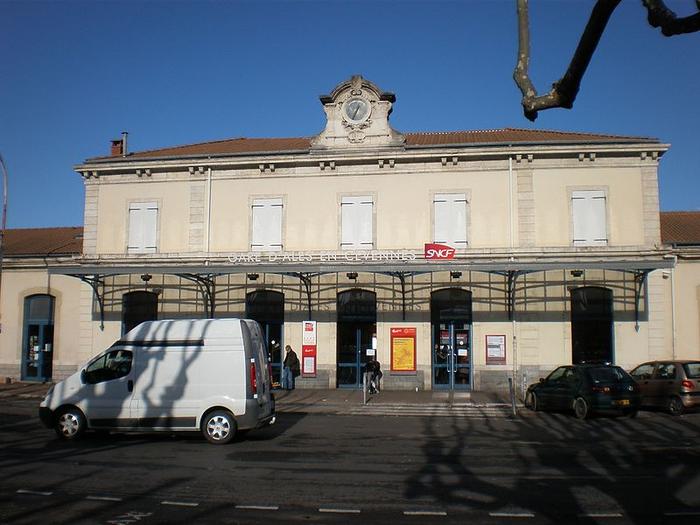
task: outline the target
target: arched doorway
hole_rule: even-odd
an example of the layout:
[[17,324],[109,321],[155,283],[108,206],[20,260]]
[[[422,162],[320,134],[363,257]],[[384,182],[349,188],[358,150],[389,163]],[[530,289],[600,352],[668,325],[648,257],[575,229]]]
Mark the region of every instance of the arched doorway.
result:
[[571,290],[572,361],[573,363],[588,362],[613,362],[613,295],[612,290],[600,287],[582,287]]
[[282,363],[284,358],[282,351],[283,345],[284,305],[284,293],[268,290],[257,290],[246,294],[246,318],[253,319],[261,325],[268,350],[272,370],[273,384],[279,384],[281,380]]
[[472,295],[470,291],[454,288],[435,291],[431,295],[432,362],[432,384],[434,389],[471,390],[471,385],[472,309]]
[[360,289],[351,289],[337,294],[337,388],[359,388],[363,379],[361,372],[365,363],[369,360],[367,350],[372,349],[373,338],[376,337],[376,293]]
[[27,381],[47,381],[51,379],[52,375],[54,322],[54,306],[55,300],[53,296],[45,294],[38,294],[25,297],[24,306],[23,337],[21,372],[21,379]]
[[156,293],[145,291],[136,291],[123,294],[122,301],[122,334],[126,333],[137,326],[141,323],[147,321],[157,320],[158,306],[158,297]]

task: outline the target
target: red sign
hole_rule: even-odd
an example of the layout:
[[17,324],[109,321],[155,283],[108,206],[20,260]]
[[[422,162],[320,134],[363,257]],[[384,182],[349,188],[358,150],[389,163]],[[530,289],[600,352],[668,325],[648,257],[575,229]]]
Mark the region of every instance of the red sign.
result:
[[426,243],[424,246],[424,258],[427,260],[435,260],[454,259],[455,249],[449,246],[441,244],[431,243]]
[[316,377],[317,350],[316,321],[303,321],[302,352],[302,377]]

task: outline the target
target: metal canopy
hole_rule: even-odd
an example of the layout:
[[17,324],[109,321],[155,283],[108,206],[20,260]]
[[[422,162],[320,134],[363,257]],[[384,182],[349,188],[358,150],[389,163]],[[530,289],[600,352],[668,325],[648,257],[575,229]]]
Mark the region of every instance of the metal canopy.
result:
[[594,269],[628,271],[638,271],[674,268],[674,258],[655,258],[592,260],[542,261],[472,262],[461,260],[441,262],[424,261],[405,263],[365,263],[327,264],[323,263],[269,264],[165,264],[161,261],[156,261],[152,264],[123,264],[111,265],[107,263],[95,264],[56,266],[49,269],[49,273],[53,274],[78,276],[83,275],[112,275],[146,273],[204,275],[218,275],[248,273],[305,274],[355,272],[383,273],[388,274],[399,272],[424,273],[448,271],[509,272],[533,272],[555,270],[581,270]]

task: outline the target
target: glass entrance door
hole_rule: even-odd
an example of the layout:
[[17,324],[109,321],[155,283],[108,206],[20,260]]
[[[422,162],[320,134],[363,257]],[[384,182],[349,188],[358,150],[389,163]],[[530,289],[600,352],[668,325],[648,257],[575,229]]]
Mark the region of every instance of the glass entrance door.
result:
[[53,319],[54,297],[47,295],[34,295],[25,299],[23,341],[21,379],[27,381],[47,381],[51,379],[52,373],[53,340],[54,330]]
[[471,369],[470,365],[471,343],[469,325],[465,323],[449,322],[451,323],[441,323],[434,337],[435,341],[433,348],[433,387],[437,389],[445,389],[466,390],[470,389],[471,381]]
[[368,350],[372,349],[373,338],[376,333],[376,296],[374,292],[360,289],[352,289],[337,294],[337,336],[336,385],[340,388],[359,388],[362,383],[362,372],[364,365],[368,360]]
[[367,350],[372,349],[372,339],[376,331],[376,323],[344,323],[338,326],[338,338],[337,387],[357,388],[361,386],[362,380],[362,372],[365,364],[369,359]]

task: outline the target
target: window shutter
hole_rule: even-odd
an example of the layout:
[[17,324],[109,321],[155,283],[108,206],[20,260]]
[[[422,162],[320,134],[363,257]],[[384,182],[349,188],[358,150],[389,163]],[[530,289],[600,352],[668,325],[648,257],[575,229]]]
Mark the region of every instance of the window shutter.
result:
[[603,245],[607,244],[606,199],[604,191],[574,191],[572,195],[573,239],[573,245]]
[[129,209],[129,236],[127,250],[130,253],[155,253],[157,249],[158,204],[155,202],[144,202],[140,203],[131,203]]
[[282,198],[272,198],[270,199],[255,199],[252,205],[252,234],[251,249],[254,251],[280,251],[282,248],[282,215],[283,207]]
[[447,244],[458,249],[464,249],[468,246],[467,233],[467,200],[465,194],[436,194],[434,197],[434,242]]
[[347,196],[341,198],[341,247],[347,249],[371,249],[373,246],[373,202],[371,196]]

